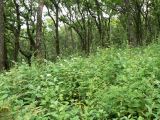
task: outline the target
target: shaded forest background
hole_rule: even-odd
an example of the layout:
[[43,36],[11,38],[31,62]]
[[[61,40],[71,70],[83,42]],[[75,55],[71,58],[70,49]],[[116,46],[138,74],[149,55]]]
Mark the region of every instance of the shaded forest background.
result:
[[157,42],[159,37],[160,27],[160,0],[0,0],[0,69],[8,69],[16,63],[20,62],[21,63],[24,59],[30,66],[31,64],[32,58],[43,59],[54,61],[59,57],[67,56],[75,54],[79,54],[88,55],[93,52],[97,50],[97,48],[105,48],[114,46],[119,47],[131,47],[144,46],[149,44],[153,42]]

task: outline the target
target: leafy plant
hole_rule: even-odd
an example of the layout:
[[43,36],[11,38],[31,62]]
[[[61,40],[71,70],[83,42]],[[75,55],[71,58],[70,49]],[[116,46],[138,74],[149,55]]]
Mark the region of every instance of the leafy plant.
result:
[[30,120],[48,120],[52,119],[57,120],[95,120],[118,119],[136,119],[140,120],[160,119],[160,105],[159,101],[160,97],[160,74],[159,76],[160,68],[160,46],[155,44],[144,48],[122,49],[117,49],[109,48],[105,50],[101,50],[88,58],[79,57],[75,57],[68,59],[60,59],[56,64],[45,60],[44,63],[40,64],[35,61],[30,68],[26,63],[11,69],[11,70],[0,75],[0,119],[4,119],[5,112],[9,115],[10,119],[21,120],[21,119]]

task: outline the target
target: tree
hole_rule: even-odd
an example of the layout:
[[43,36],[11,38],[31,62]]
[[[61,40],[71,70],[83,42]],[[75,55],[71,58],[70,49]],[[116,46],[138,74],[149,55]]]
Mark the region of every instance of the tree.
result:
[[127,30],[127,35],[128,43],[129,45],[133,45],[134,42],[131,36],[132,33],[131,32],[132,27],[131,29],[132,23],[132,18],[130,17],[132,17],[130,13],[131,13],[130,0],[124,0],[125,3],[126,13],[127,25],[126,23],[127,27],[126,26]]
[[4,7],[3,0],[0,0],[0,70],[6,69],[5,68],[5,48],[4,33],[4,12],[3,5]]
[[[51,0],[48,2],[47,3],[48,14],[52,20],[54,24],[54,28],[56,29],[54,29],[55,35],[55,44],[56,52],[56,56],[59,56],[60,54],[60,47],[59,32],[59,19],[60,15],[59,17],[60,8],[60,4],[61,0]],[[51,12],[54,12],[55,16],[55,19],[52,15]]]
[[15,38],[15,43],[14,48],[15,46],[14,51],[14,61],[17,62],[18,62],[18,56],[20,47],[19,44],[20,37],[21,27],[20,12],[20,7],[18,3],[17,4],[17,0],[13,0],[15,8],[16,18],[16,23],[15,27],[11,26],[12,27]]
[[[6,68],[8,60],[11,66],[13,61],[20,62],[24,59],[31,65],[31,59],[34,54],[38,58],[45,54],[45,58],[54,61],[59,56],[73,54],[79,52],[89,55],[90,52],[95,51],[99,47],[110,47],[115,44],[118,47],[129,44],[129,46],[135,47],[137,46],[148,45],[160,36],[160,4],[159,0],[9,0],[4,2],[0,1],[5,4],[1,6],[1,17],[5,17],[0,20],[1,22],[1,42],[0,46],[1,52],[1,65]],[[48,12],[43,9],[45,4],[46,8],[47,6]],[[42,21],[42,14],[44,14],[45,19]],[[7,61],[7,57],[9,58]]]
[[36,32],[36,44],[35,55],[39,57],[42,57],[41,45],[42,41],[42,16],[43,12],[44,2],[43,0],[39,0],[39,5],[37,11],[37,17]]

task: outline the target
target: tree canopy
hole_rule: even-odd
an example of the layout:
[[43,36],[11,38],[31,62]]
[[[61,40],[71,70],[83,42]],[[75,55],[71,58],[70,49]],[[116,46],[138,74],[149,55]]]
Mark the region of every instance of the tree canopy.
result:
[[5,68],[11,67],[15,62],[21,62],[24,58],[31,66],[31,58],[36,57],[40,59],[46,59],[54,61],[58,57],[71,55],[77,53],[82,53],[88,55],[99,47],[104,48],[113,46],[122,47],[127,46],[134,47],[147,45],[157,40],[159,36],[160,22],[160,10],[159,6],[160,2],[157,0],[9,0],[7,1],[1,0],[1,15],[2,19],[0,19],[1,29],[0,31],[1,35],[0,39],[2,43],[0,47],[1,49],[1,60],[6,62],[1,62],[1,66]]

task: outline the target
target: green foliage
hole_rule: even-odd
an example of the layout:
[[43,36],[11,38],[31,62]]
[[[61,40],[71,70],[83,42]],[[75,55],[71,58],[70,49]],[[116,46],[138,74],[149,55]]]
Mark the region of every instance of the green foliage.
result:
[[59,60],[57,63],[53,63],[46,61],[42,64],[36,62],[30,67],[26,64],[14,68],[8,72],[0,75],[0,118],[4,119],[2,115],[6,115],[7,119],[23,120],[103,120],[110,119],[133,120],[160,119],[160,105],[159,101],[160,95],[160,59],[160,45],[151,45],[151,46],[144,48],[124,49],[126,50],[109,48],[105,50],[101,50],[88,58],[78,57],[74,57],[68,60],[68,59]]

